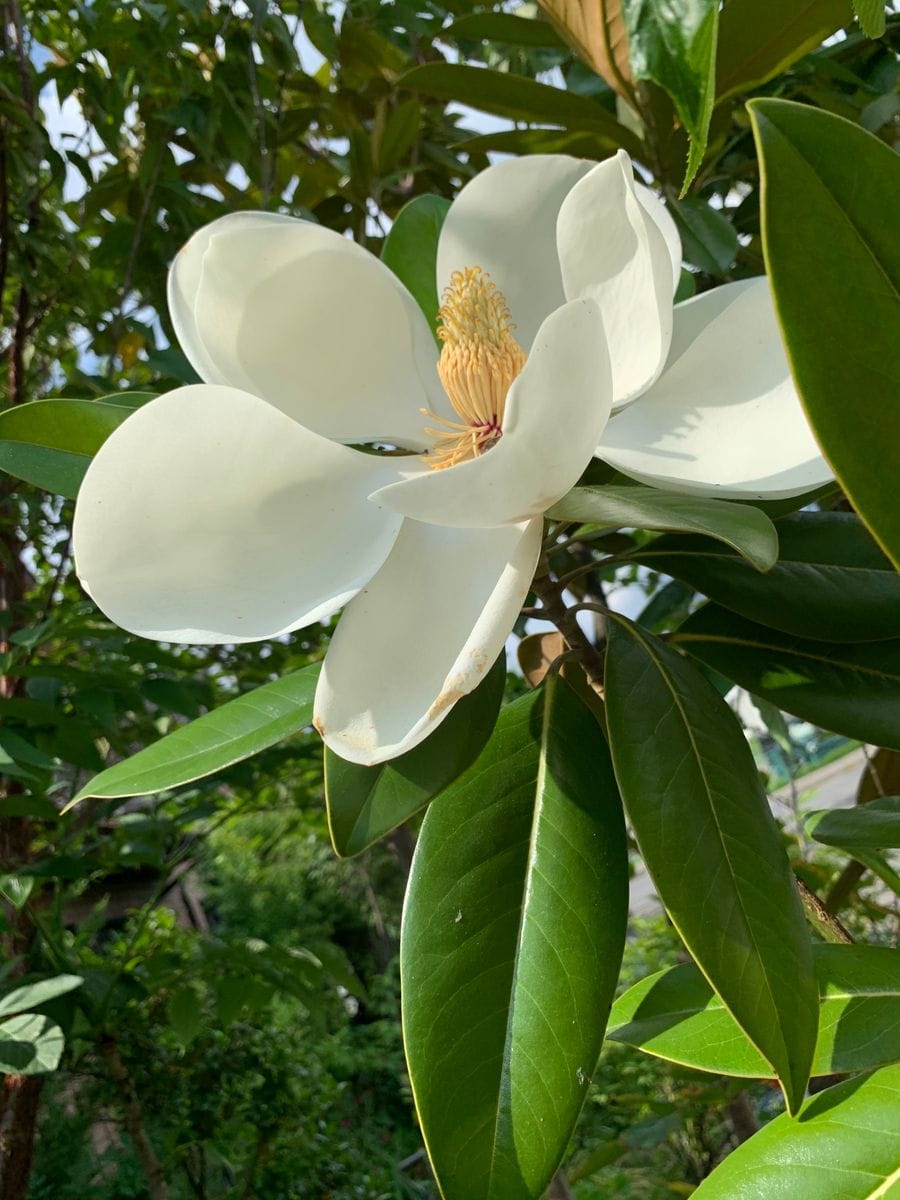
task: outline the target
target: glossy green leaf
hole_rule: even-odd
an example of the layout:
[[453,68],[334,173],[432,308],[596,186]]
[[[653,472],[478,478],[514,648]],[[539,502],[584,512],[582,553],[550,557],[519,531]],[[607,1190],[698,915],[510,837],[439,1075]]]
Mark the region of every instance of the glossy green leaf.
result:
[[20,479],[58,495],[74,498],[92,458],[106,439],[130,414],[131,408],[125,404],[99,401],[49,399],[36,401],[0,412],[0,469]]
[[884,0],[853,0],[853,6],[861,27],[869,38],[877,38],[884,35],[886,27],[886,6]]
[[850,737],[900,750],[900,639],[847,645],[808,640],[751,622],[710,603],[687,619],[672,639],[706,665],[784,710],[822,727]]
[[733,262],[738,249],[738,238],[734,227],[725,215],[698,198],[689,197],[672,201],[669,208],[680,234],[684,259],[708,274],[720,275],[727,271]]
[[699,498],[642,486],[587,486],[574,488],[551,509],[548,515],[553,519],[596,523],[613,528],[629,527],[652,530],[683,531],[706,534],[722,541],[736,550],[761,571],[768,570],[777,559],[778,539],[774,525],[766,515],[754,507],[720,500]]
[[325,748],[325,786],[329,828],[334,849],[340,857],[358,854],[423,808],[459,776],[481,753],[493,730],[502,701],[506,677],[505,652],[478,688],[460,700],[431,736],[413,750],[377,766],[368,767],[348,762]]
[[770,79],[823,42],[826,38],[852,20],[851,0],[728,0],[721,14],[717,52],[716,87],[718,99],[749,90]]
[[620,0],[625,19],[632,76],[635,81],[651,81],[663,88],[672,100],[684,127],[690,136],[690,149],[684,185],[684,191],[693,179],[703,159],[715,95],[715,70],[719,12],[719,0]]
[[444,197],[425,195],[415,198],[403,207],[394,222],[383,245],[382,260],[405,285],[420,306],[431,329],[436,330],[439,305],[436,275],[436,262],[439,234],[450,203]]
[[244,694],[190,723],[180,727],[138,753],[98,774],[83,787],[72,803],[88,797],[119,797],[143,795],[168,790],[219,771],[297,733],[310,725],[319,664],[315,663]]
[[[606,1036],[681,1065],[719,1074],[755,1078],[770,1077],[772,1068],[747,1039],[696,965],[686,963],[649,976],[625,992],[613,1005]],[[813,1062],[813,1075],[826,1075],[871,1069],[900,1060],[900,956],[892,949],[882,947],[818,944],[813,947],[820,999],[818,1037]]]
[[54,1071],[58,1066],[64,1047],[64,1036],[59,1026],[42,1014],[24,1013],[0,1023],[0,1073],[9,1074],[32,1075]]
[[639,549],[633,556],[654,569],[682,580],[730,610],[778,630],[827,641],[861,642],[900,637],[900,577],[855,514],[843,512],[798,513],[777,521],[779,556],[776,564],[763,576],[719,543],[704,537],[664,536]]
[[0,1017],[37,1007],[44,1003],[81,986],[83,980],[79,975],[63,974],[18,987],[0,997]]
[[900,796],[886,796],[846,809],[833,809],[817,810],[808,814],[805,819],[806,834],[821,843],[848,849],[858,848],[869,849],[900,849]]
[[448,101],[458,101],[478,110],[513,119],[544,124],[557,124],[570,131],[589,131],[604,135],[609,149],[623,148],[631,155],[640,157],[641,144],[636,136],[593,99],[523,77],[486,68],[446,63],[429,63],[413,69],[402,76],[400,81],[403,86],[429,96]]
[[798,1107],[806,1087],[815,1040],[818,1003],[810,940],[798,892],[748,745],[736,718],[709,682],[678,654],[646,632],[618,618],[610,623],[606,684],[609,735],[617,779],[643,858],[660,898],[690,952],[744,1032],[778,1075],[792,1111]]
[[890,1066],[863,1077],[855,1077],[815,1095],[804,1104],[796,1120],[782,1114],[731,1153],[692,1193],[692,1200],[802,1200],[896,1200],[900,1183],[900,1066]]
[[132,411],[157,398],[157,393],[138,391],[119,391],[99,396],[94,402],[126,408]]
[[430,806],[420,834],[406,900],[401,941],[404,1034],[410,1073],[424,1137],[444,1200],[538,1200],[565,1150],[596,1062],[620,964],[627,913],[627,859],[624,824],[605,741],[596,720],[559,677],[551,677],[543,687],[504,708],[487,748],[468,772]]
[[500,130],[464,139],[454,144],[454,149],[474,154],[495,151],[519,155],[532,154],[564,154],[589,159],[600,159],[608,156],[610,152],[608,143],[598,134],[587,132],[574,132],[553,128],[519,128],[508,130]]
[[548,49],[566,52],[569,48],[550,23],[544,20],[527,18],[510,13],[498,12],[468,13],[456,19],[442,33],[442,38],[451,38],[455,40],[484,40],[507,45],[538,49]]
[[763,238],[768,271],[794,379],[819,443],[855,508],[896,565],[900,565],[900,508],[885,481],[900,476],[900,244],[891,214],[900,211],[900,158],[884,142],[840,117],[791,102],[770,99],[753,101],[750,106],[763,177]]

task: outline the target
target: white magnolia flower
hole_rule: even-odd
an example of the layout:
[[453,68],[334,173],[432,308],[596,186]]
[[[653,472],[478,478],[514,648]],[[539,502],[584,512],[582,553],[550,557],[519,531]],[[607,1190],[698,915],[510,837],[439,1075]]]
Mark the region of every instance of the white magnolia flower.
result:
[[[627,155],[596,164],[563,156],[534,156],[491,166],[462,190],[441,231],[437,269],[441,296],[440,354],[420,310],[402,284],[375,257],[334,232],[301,220],[264,213],[234,213],[203,228],[177,256],[169,276],[169,306],[180,345],[204,382],[167,393],[138,410],[105,442],[86,475],[75,512],[74,541],[77,573],[100,607],[122,627],[152,639],[202,643],[242,642],[275,637],[345,610],[328,650],[316,695],[316,725],[331,748],[357,763],[381,762],[417,745],[477,683],[502,649],[528,591],[540,549],[543,512],[570,490],[594,452],[637,479],[707,495],[796,495],[830,478],[793,392],[765,279],[728,285],[672,309],[681,256],[675,225],[653,193],[635,183]],[[352,447],[381,442],[409,449],[408,456],[379,456]]]

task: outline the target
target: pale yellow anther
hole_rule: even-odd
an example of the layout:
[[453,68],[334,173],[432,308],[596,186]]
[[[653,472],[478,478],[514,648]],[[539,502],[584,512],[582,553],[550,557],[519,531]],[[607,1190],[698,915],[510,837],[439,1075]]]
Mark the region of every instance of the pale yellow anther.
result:
[[500,438],[506,398],[511,385],[524,366],[527,356],[512,334],[513,326],[505,298],[481,267],[472,266],[453,273],[442,297],[437,335],[443,343],[438,370],[445,391],[461,422],[449,421],[427,410],[422,410],[444,428],[425,430],[436,439],[436,447],[424,460],[434,469],[441,469],[480,455],[490,448]]

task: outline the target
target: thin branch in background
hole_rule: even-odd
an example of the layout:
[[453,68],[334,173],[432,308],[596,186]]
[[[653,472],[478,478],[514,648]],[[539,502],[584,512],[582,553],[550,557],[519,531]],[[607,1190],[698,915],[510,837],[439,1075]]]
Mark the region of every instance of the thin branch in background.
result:
[[[9,194],[6,150],[9,127],[5,116],[0,116],[0,329],[4,322],[3,314],[7,272],[8,272],[10,223],[9,218]],[[0,11],[0,54],[5,59],[9,54],[9,42],[5,4]]]
[[122,324],[126,316],[125,307],[127,299],[132,287],[134,272],[146,222],[155,190],[160,176],[166,142],[162,141],[155,145],[155,163],[144,194],[142,206],[136,223],[123,276],[118,313],[112,328],[113,354],[120,339]]
[[146,1180],[150,1200],[169,1200],[169,1192],[161,1164],[146,1132],[143,1112],[135,1086],[115,1041],[107,1037],[100,1045],[100,1051],[107,1064],[110,1076],[117,1088],[123,1106],[125,1126],[132,1140]]

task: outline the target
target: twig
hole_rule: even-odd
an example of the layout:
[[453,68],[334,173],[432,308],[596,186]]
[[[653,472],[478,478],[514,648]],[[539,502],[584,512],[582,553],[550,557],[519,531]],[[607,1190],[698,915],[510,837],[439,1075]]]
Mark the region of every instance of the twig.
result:
[[544,618],[556,625],[570,647],[578,653],[583,668],[593,690],[599,695],[603,696],[604,657],[583,631],[577,620],[577,613],[566,605],[562,598],[563,585],[561,580],[555,580],[551,577],[546,555],[539,562],[537,573],[532,585],[533,590],[540,600]]
[[852,944],[853,939],[841,923],[826,907],[820,898],[798,879],[797,884],[803,906],[808,920],[826,941],[833,944]]

